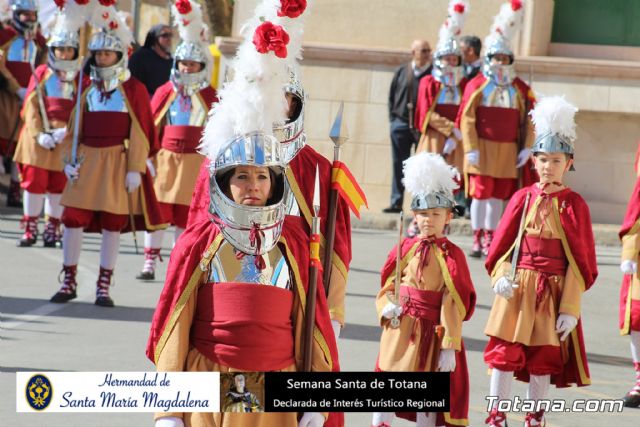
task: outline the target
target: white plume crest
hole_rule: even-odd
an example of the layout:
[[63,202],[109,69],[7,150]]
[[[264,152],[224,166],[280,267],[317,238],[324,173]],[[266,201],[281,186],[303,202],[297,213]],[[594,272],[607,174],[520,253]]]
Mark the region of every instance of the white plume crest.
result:
[[456,168],[447,164],[443,158],[438,154],[426,152],[421,152],[404,161],[403,166],[403,171],[404,175],[403,182],[407,190],[414,196],[421,194],[426,195],[436,192],[452,195],[454,190],[458,189],[459,185],[457,181],[459,174]]
[[201,5],[194,1],[189,1],[191,9],[187,14],[181,14],[174,3],[171,8],[172,15],[175,21],[175,24],[178,29],[179,37],[184,41],[194,43],[208,42],[208,27],[206,27],[203,21]]
[[79,31],[81,28],[90,17],[89,15],[92,9],[86,5],[79,4],[72,0],[73,1],[66,1],[62,10],[58,10],[52,19],[53,23],[52,31],[61,30],[75,32]]
[[525,6],[525,0],[510,0],[501,6],[499,13],[495,17],[491,27],[489,36],[485,39],[485,46],[490,46],[498,39],[502,38],[506,40],[507,44],[511,44],[513,39],[522,26]]
[[92,0],[90,7],[93,9],[90,20],[92,26],[97,29],[114,34],[122,43],[126,47],[133,45],[134,39],[132,33],[127,27],[125,22],[119,14],[115,6],[105,6],[96,0]]
[[[293,64],[297,64],[296,57],[301,52],[302,24],[300,20],[304,14],[296,18],[279,17],[278,13],[281,4],[281,0],[262,0],[256,8],[253,16],[240,30],[244,39],[240,45],[231,66],[233,70],[233,80],[225,84],[218,93],[220,102],[214,105],[210,112],[199,149],[211,159],[215,159],[220,151],[234,135],[240,135],[255,131],[260,131],[268,135],[273,135],[273,123],[283,123],[286,119],[286,104],[283,88],[289,80],[288,68]],[[256,28],[266,21],[283,27],[291,37],[287,48],[288,53],[286,58],[278,58],[273,52],[261,53],[256,50],[253,39]]]
[[531,112],[532,121],[535,126],[535,131],[537,135],[541,135],[549,133],[560,135],[572,142],[576,139],[576,132],[575,113],[579,110],[574,105],[570,103],[562,96],[547,96],[536,102],[535,108]]
[[468,0],[450,0],[448,7],[448,15],[440,29],[439,32],[438,46],[446,43],[451,38],[457,39],[461,35],[465,19],[470,9],[470,5]]
[[0,0],[0,20],[1,22],[5,22],[12,18],[12,12],[10,6],[10,4],[8,0]]

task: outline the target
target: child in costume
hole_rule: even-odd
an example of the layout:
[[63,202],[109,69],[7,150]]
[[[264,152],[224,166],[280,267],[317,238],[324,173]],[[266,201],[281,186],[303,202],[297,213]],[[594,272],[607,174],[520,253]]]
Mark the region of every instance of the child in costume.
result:
[[[590,385],[590,381],[580,320],[582,293],[592,286],[597,276],[595,249],[589,210],[583,198],[562,183],[564,173],[572,168],[574,151],[575,127],[574,116],[577,109],[561,97],[547,97],[538,103],[532,113],[537,137],[533,146],[535,168],[540,177],[540,182],[520,190],[514,194],[507,207],[486,260],[486,267],[492,278],[493,289],[496,294],[485,331],[490,338],[484,353],[485,362],[492,368],[490,395],[502,399],[508,399],[513,376],[529,383],[527,398],[535,401],[546,398],[551,381],[558,387]],[[498,411],[496,399],[486,421],[489,426],[505,426],[506,414]],[[525,427],[544,425],[544,408],[526,414]]]
[[[404,183],[413,196],[411,207],[420,231],[414,238],[406,238],[401,242],[400,267],[400,290],[396,293],[397,247],[393,248],[382,270],[381,281],[382,287],[377,297],[376,305],[382,328],[380,347],[376,370],[383,371],[451,372],[451,411],[446,413],[398,413],[400,417],[416,421],[418,426],[467,425],[469,389],[465,350],[462,338],[462,322],[471,318],[475,305],[475,292],[463,251],[444,237],[443,232],[457,208],[454,201],[453,191],[459,187],[456,181],[458,171],[447,164],[438,154],[423,152],[408,159],[404,165]],[[391,425],[394,413],[374,413],[372,425],[376,427]],[[399,326],[394,328],[394,324],[399,318]],[[398,301],[394,295],[399,295]]]
[[[640,224],[640,177],[638,177],[630,200],[622,227],[619,235],[622,242],[622,258],[620,268],[625,275],[623,279],[620,293],[619,320],[620,335],[630,335],[631,351],[636,378],[634,386],[623,398],[626,407],[640,407],[640,280],[637,272],[638,258],[640,254],[640,242],[639,238]],[[636,157],[636,171],[638,162]]]

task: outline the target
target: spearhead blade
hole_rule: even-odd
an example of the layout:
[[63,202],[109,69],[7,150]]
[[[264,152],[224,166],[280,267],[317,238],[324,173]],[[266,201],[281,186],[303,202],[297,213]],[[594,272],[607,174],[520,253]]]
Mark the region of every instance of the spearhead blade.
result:
[[341,102],[339,109],[333,124],[330,131],[330,138],[336,146],[340,146],[344,144],[348,139],[348,132],[346,126],[346,124],[343,119],[344,102]]
[[320,188],[319,169],[317,164],[316,166],[316,173],[314,189],[313,200],[313,206],[315,213],[316,217],[319,213],[320,209]]

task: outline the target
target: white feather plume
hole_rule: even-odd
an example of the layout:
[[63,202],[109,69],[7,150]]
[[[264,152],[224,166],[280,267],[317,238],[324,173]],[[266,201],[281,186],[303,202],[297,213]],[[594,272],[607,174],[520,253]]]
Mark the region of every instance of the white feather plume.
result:
[[537,135],[542,135],[549,132],[553,134],[558,134],[572,141],[576,140],[576,134],[575,113],[579,110],[574,105],[570,103],[562,96],[548,96],[537,101],[535,107],[531,112],[532,121],[535,126],[535,131]]
[[81,28],[90,17],[92,8],[86,5],[79,4],[72,0],[70,1],[66,1],[62,10],[58,10],[52,19],[53,21],[53,31],[60,29],[71,32],[78,32]]
[[225,84],[218,94],[220,102],[214,105],[210,112],[199,149],[211,159],[215,159],[219,152],[234,135],[260,131],[271,136],[273,123],[283,123],[286,118],[286,103],[283,93],[283,86],[290,80],[286,67],[288,58],[277,58],[272,51],[264,54],[258,52],[252,42],[255,29],[265,21],[269,21],[276,25],[290,24],[290,19],[286,17],[278,17],[277,12],[280,6],[280,0],[262,0],[256,9],[252,18],[243,26],[241,33],[244,38],[231,65],[234,71],[233,81]]
[[518,31],[522,28],[525,5],[525,0],[509,0],[501,6],[499,13],[494,17],[494,21],[490,29],[490,34],[485,40],[485,46],[491,46],[496,39],[503,38],[510,44]]
[[0,0],[0,23],[8,21],[12,17],[12,13],[10,7],[9,1],[7,0]]
[[122,18],[119,14],[115,6],[105,6],[96,0],[91,0],[91,6],[92,11],[90,19],[91,24],[94,28],[115,34],[116,38],[117,36],[126,48],[132,45],[134,41],[133,35]]
[[189,1],[191,7],[191,11],[185,14],[181,14],[174,3],[171,8],[173,18],[178,29],[179,37],[184,41],[194,43],[208,42],[208,40],[203,37],[208,37],[207,30],[203,21],[201,5],[194,1]]
[[468,14],[470,5],[468,0],[450,0],[448,8],[448,15],[440,29],[439,34],[438,46],[446,43],[449,39],[454,38],[456,39],[461,35],[465,19]]
[[438,154],[426,152],[421,152],[404,161],[403,166],[403,171],[404,175],[403,182],[406,188],[413,196],[421,194],[426,195],[436,192],[440,192],[448,195],[452,195],[454,190],[458,189],[459,185],[456,180],[460,177],[457,169],[447,164],[443,158]]

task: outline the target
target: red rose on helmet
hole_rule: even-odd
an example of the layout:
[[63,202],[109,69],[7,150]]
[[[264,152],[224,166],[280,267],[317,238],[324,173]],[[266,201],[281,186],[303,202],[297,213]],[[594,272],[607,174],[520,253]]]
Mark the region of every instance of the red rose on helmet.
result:
[[287,55],[287,45],[289,42],[289,36],[282,26],[272,24],[272,22],[266,21],[256,28],[253,38],[253,42],[258,52],[265,53],[272,50],[278,58],[285,58]]
[[59,9],[63,9],[64,6],[66,2],[65,0],[54,0],[54,1],[56,5]]
[[520,0],[512,0],[511,3],[511,7],[513,11],[517,11],[522,8],[522,1]]
[[286,16],[290,18],[295,18],[301,15],[305,10],[307,6],[307,0],[281,0],[281,5],[280,9],[277,14],[280,18]]
[[453,9],[454,9],[455,12],[460,14],[464,13],[465,9],[465,5],[462,3],[459,3],[455,4]]
[[107,7],[115,5],[116,1],[117,0],[98,0],[101,5]]
[[90,0],[75,0],[76,3],[80,5],[84,5],[88,4]]
[[192,9],[191,5],[189,0],[177,0],[175,6],[179,13],[185,15],[183,14],[188,14]]

